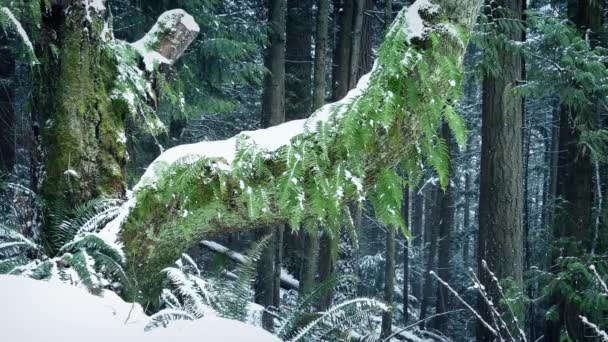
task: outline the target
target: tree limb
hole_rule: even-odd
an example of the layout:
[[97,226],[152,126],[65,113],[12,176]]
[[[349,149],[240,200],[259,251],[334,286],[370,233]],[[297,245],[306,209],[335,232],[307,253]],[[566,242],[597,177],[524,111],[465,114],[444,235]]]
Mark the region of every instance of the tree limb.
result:
[[399,163],[412,180],[424,161],[437,168],[441,179],[447,179],[442,141],[436,132],[440,122],[445,119],[452,128],[458,128],[459,121],[448,102],[458,96],[460,71],[469,33],[478,11],[479,0],[419,0],[400,12],[380,49],[379,58],[374,67],[343,100],[323,107],[306,120],[293,121],[264,130],[248,132],[227,140],[179,146],[164,153],[150,166],[136,187],[121,232],[129,271],[136,277],[145,296],[155,299],[159,290],[160,270],[174,262],[180,254],[204,238],[212,235],[251,229],[263,225],[288,222],[294,229],[302,223],[306,229],[316,229],[320,221],[330,234],[338,234],[342,223],[350,218],[344,203],[370,195],[378,217],[385,224],[403,226],[400,211],[401,178],[394,173],[394,166]]

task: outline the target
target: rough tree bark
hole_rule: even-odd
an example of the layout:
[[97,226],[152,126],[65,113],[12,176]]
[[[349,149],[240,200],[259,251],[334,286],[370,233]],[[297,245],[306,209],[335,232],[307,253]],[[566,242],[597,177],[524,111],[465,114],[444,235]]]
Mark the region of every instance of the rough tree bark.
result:
[[[437,186],[432,186],[427,191],[425,196],[424,211],[425,246],[426,250],[425,257],[426,259],[424,269],[422,299],[420,305],[420,314],[419,319],[422,320],[426,319],[428,315],[428,309],[432,301],[433,291],[435,282],[430,273],[435,270],[435,260],[437,252],[437,239],[439,227],[439,219],[438,206],[441,205],[443,193]],[[426,327],[428,322],[422,321],[420,326]]]
[[[326,86],[326,73],[328,42],[329,0],[319,0],[316,21],[316,33],[313,83],[314,81],[312,106],[313,110],[317,110],[323,106],[325,102]],[[319,245],[319,238],[316,227],[307,232],[304,243],[305,244],[303,274],[300,290],[301,294],[309,293],[314,287],[317,270],[317,261]]]
[[[510,278],[522,289],[523,285],[523,209],[522,127],[522,99],[512,91],[522,76],[521,57],[515,52],[502,46],[498,47],[497,61],[500,72],[484,75],[482,102],[482,141],[480,183],[479,214],[478,271],[480,280],[487,290],[493,302],[497,303],[500,297],[492,278],[482,265],[482,261],[486,262],[489,269],[500,279]],[[501,0],[490,6],[502,6],[505,10],[493,12],[487,16],[492,24],[502,20],[521,20],[522,0]],[[505,25],[498,24],[493,28],[513,41],[520,41],[522,37],[521,29],[504,29]],[[491,333],[479,324],[477,341],[489,341],[494,339]],[[489,315],[486,303],[480,299],[480,311]]]
[[[435,133],[421,130],[421,115],[436,113],[423,119],[439,124],[436,110],[448,105],[447,97],[455,95],[450,80],[457,79],[467,41],[468,34],[478,11],[477,0],[445,0],[434,2],[420,1],[401,11],[381,50],[378,65],[344,101],[325,106],[308,120],[292,121],[276,127],[244,134],[238,139],[179,146],[165,152],[151,166],[134,190],[134,196],[125,204],[123,213],[118,219],[121,224],[120,237],[124,244],[128,271],[135,276],[144,296],[155,299],[159,289],[160,270],[174,262],[181,253],[206,236],[249,229],[261,225],[281,224],[290,221],[322,220],[324,224],[332,224],[327,230],[337,227],[335,203],[348,203],[364,195],[383,173],[389,172],[406,154],[416,161],[416,143],[421,139],[433,139]],[[314,175],[321,171],[333,179],[350,183],[341,188],[341,197],[320,195],[323,181]],[[324,158],[325,162],[313,170],[311,165],[296,163],[294,148],[307,148],[303,153],[310,158]],[[357,131],[371,129],[365,149],[341,129],[348,126]],[[364,125],[381,113],[392,113],[393,118],[387,127]],[[420,19],[426,29],[407,31],[406,17]],[[401,58],[407,53],[421,55],[416,63],[404,68],[408,61]],[[275,138],[272,147],[260,140],[268,136]],[[420,101],[410,103],[401,100],[415,95]],[[303,168],[293,175],[288,172],[297,166]],[[433,67],[444,63],[454,64],[447,68]],[[312,194],[316,203],[332,200],[322,205],[312,205]],[[277,185],[286,191],[286,196],[277,192]],[[395,93],[394,97],[384,96],[387,91]],[[442,44],[433,44],[432,35]],[[405,40],[407,44],[398,44],[396,40]],[[424,72],[426,77],[416,77]]]
[[[270,25],[269,42],[265,52],[265,65],[269,72],[266,76],[262,98],[262,127],[269,127],[285,122],[285,73],[286,15],[285,0],[268,0],[268,20]],[[284,224],[278,223],[273,225],[269,225],[261,229],[260,235],[271,235],[269,242],[263,252],[260,260],[257,264],[258,274],[256,281],[256,296],[258,303],[266,307],[278,307],[280,299],[279,292],[280,277]],[[273,331],[273,317],[268,311],[264,311],[262,319],[263,328]]]
[[286,54],[285,61],[286,77],[285,81],[286,93],[286,114],[287,120],[299,119],[306,118],[311,112],[312,71],[313,67],[313,62],[311,53],[312,49],[312,27],[313,23],[312,6],[312,0],[287,0],[286,40]]

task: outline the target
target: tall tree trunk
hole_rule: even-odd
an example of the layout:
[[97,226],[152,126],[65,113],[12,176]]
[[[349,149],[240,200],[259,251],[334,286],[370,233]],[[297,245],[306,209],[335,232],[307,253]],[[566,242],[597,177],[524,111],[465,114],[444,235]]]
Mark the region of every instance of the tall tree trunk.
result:
[[363,13],[365,2],[365,0],[353,0],[354,4],[353,19],[353,25],[351,38],[350,61],[348,81],[349,89],[351,89],[355,87],[358,80],[360,61],[363,20]]
[[14,94],[15,58],[9,48],[9,42],[6,35],[0,35],[0,179],[12,171],[15,158],[16,143],[15,112],[14,108],[15,94]]
[[[336,26],[337,34],[337,40],[334,55],[332,85],[332,99],[338,100],[344,97],[350,88],[348,83],[349,77],[350,53],[352,40],[351,35],[354,6],[353,0],[334,0],[334,17],[338,22]],[[323,234],[321,238],[321,248],[319,276],[322,283],[335,278],[336,265],[338,253],[338,241],[332,240],[339,240],[340,236],[331,236],[327,234]],[[330,307],[333,299],[334,288],[327,290],[320,302],[320,309],[326,309]]]
[[[375,0],[365,0],[362,28],[361,33],[361,47],[360,52],[358,74],[356,78],[358,79],[372,69],[374,56],[373,55],[373,50],[374,26],[375,18],[368,14],[369,13],[374,11],[375,7]],[[384,27],[390,26],[391,22]],[[392,16],[392,9],[391,14]]]
[[[339,237],[330,237],[325,231],[321,237],[319,259],[319,275],[320,283],[326,283],[335,280],[335,270],[338,253],[338,243]],[[332,286],[322,295],[319,301],[318,309],[322,311],[331,307],[333,299],[334,290]]]
[[312,27],[313,23],[312,6],[312,0],[287,0],[286,42],[285,63],[286,79],[285,77],[286,105],[286,116],[287,120],[300,119],[307,117],[311,112],[312,72],[313,67],[312,52]]
[[42,63],[34,100],[40,112],[40,128],[45,177],[42,186],[42,196],[50,207],[73,207],[100,196],[123,197],[126,189],[125,171],[126,161],[125,146],[120,136],[125,130],[124,121],[125,113],[115,109],[110,94],[116,72],[113,57],[105,52],[101,36],[107,14],[105,10],[98,11],[90,8],[88,2],[70,1],[70,11],[56,5],[43,10],[44,15],[38,42]]
[[[554,237],[559,248],[552,256],[551,270],[556,271],[560,269],[554,264],[562,257],[578,256],[591,251],[592,241],[593,212],[594,200],[593,162],[590,150],[580,143],[582,130],[596,128],[599,119],[597,109],[594,105],[577,108],[572,108],[562,103],[560,110],[560,119],[556,195],[561,201],[561,211],[559,215],[554,216]],[[577,27],[582,35],[588,37],[591,45],[597,44],[598,34],[602,26],[602,14],[603,2],[587,0],[578,1],[570,0],[568,4],[568,17]],[[558,338],[564,328],[573,340],[582,341],[588,340],[584,332],[584,327],[578,316],[580,309],[558,294],[554,294],[553,303],[559,311],[559,321],[547,322],[545,332],[546,339]]]
[[[254,289],[255,290],[254,297],[255,302],[268,309],[274,305],[275,267],[275,251],[273,247],[275,246],[275,237],[274,230],[272,226],[261,227],[256,233],[256,236],[259,240],[263,238],[267,238],[266,243],[267,245],[264,249],[256,265],[257,273]],[[264,311],[262,315],[262,324],[263,328],[271,332],[274,329],[273,316],[266,311]]]
[[[316,34],[314,64],[314,81],[312,107],[313,112],[325,104],[326,85],[326,73],[328,41],[329,0],[318,0],[318,8],[316,20]],[[300,289],[300,294],[304,294],[309,293],[314,287],[317,270],[317,263],[319,240],[316,227],[313,231],[306,232],[304,257],[303,274]]]
[[[265,52],[265,65],[269,72],[266,76],[262,99],[262,127],[268,127],[277,125],[285,121],[285,24],[285,0],[268,0],[268,19],[270,28],[269,43]],[[282,237],[284,224],[273,225],[263,229],[264,234],[273,235],[263,253],[258,265],[258,272],[256,294],[260,304],[266,308],[279,306],[276,284],[277,273],[280,277],[281,267],[281,256],[282,244]],[[264,328],[269,331],[273,331],[273,318],[266,310],[263,315],[262,323]]]
[[463,264],[465,270],[469,270],[471,258],[470,255],[470,245],[472,228],[471,225],[470,213],[471,207],[471,191],[472,187],[471,176],[469,172],[465,172],[464,202],[463,213],[463,230],[464,238],[462,254]]
[[[404,239],[403,258],[403,266],[404,270],[403,283],[403,311],[404,325],[409,321],[409,297],[411,292],[410,281],[410,247],[411,241]],[[408,230],[411,227],[409,217],[410,200],[412,192],[410,192],[408,188],[404,188],[404,199],[402,209],[402,216],[404,217]]]
[[[500,298],[496,284],[482,265],[484,261],[498,279],[512,278],[518,286],[523,287],[523,252],[524,248],[523,235],[523,206],[522,127],[522,99],[512,91],[522,76],[521,57],[515,52],[501,46],[498,50],[497,61],[500,71],[495,74],[484,74],[482,102],[482,139],[479,212],[478,271],[480,280],[486,288],[494,303],[498,303]],[[494,3],[490,6],[501,6],[506,10],[487,13],[489,19],[496,24],[495,29],[514,41],[520,41],[523,33],[518,29],[511,28],[503,32],[505,25],[498,25],[499,20],[521,20],[522,0],[502,0]],[[477,341],[490,341],[495,337],[479,323]],[[489,317],[488,308],[484,300],[480,300],[480,311],[483,317]],[[499,13],[507,17],[498,17]]]
[[329,0],[318,0],[318,7],[316,27],[315,55],[314,66],[314,77],[313,100],[313,110],[320,108],[325,103],[326,87],[326,72],[328,44],[328,30],[329,8]]
[[[438,206],[442,204],[443,191],[434,186],[427,191],[425,199],[425,247],[427,250],[425,255],[426,261],[424,272],[424,281],[422,299],[420,307],[420,315],[419,320],[423,320],[427,318],[428,314],[428,309],[432,302],[434,285],[435,281],[429,273],[435,269],[435,260],[437,252],[437,244],[439,229]],[[427,321],[422,321],[422,327],[426,327]]]
[[350,52],[352,45],[352,27],[354,7],[354,0],[334,0],[334,18],[337,22],[336,28],[337,32],[337,39],[334,51],[332,79],[332,96],[333,100],[338,100],[344,97],[347,93],[349,89]]
[[[423,211],[424,197],[416,192],[413,191],[411,196],[412,210],[412,214],[411,231],[413,238],[411,245],[411,248],[415,250],[418,254],[418,258],[410,261],[410,266],[419,266],[422,270],[422,257],[423,229],[423,217],[424,213]],[[417,303],[420,304],[422,292],[422,283],[420,274],[414,274],[411,278],[411,294],[417,299]]]
[[385,339],[391,335],[392,323],[392,313],[394,309],[393,305],[394,299],[395,271],[395,249],[396,229],[393,227],[387,227],[386,238],[386,257],[385,268],[384,291],[384,301],[389,307],[388,311],[383,312],[382,316],[381,331],[381,339]]
[[[440,212],[441,220],[439,224],[438,247],[438,261],[437,272],[439,277],[450,284],[451,239],[454,222],[454,188],[448,183],[440,202]],[[446,313],[449,309],[449,299],[448,290],[443,286],[437,286],[436,308],[435,313],[440,314]],[[445,334],[447,331],[447,315],[439,315],[434,320],[434,328]],[[444,124],[442,128],[442,135],[446,142],[448,149],[453,157],[453,144],[450,130],[447,124]]]

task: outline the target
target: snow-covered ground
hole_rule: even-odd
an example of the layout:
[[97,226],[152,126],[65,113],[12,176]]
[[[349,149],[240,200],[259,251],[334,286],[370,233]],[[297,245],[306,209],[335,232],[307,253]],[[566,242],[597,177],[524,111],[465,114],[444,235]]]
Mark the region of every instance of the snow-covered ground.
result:
[[112,292],[105,292],[102,297],[93,296],[84,290],[57,282],[38,281],[29,278],[6,275],[0,275],[0,303],[2,307],[0,314],[0,322],[1,340],[13,342],[46,341],[63,341],[112,342],[167,341],[171,338],[181,342],[196,341],[216,341],[227,342],[234,341],[273,342],[281,340],[264,330],[241,322],[215,317],[205,317],[196,321],[175,321],[167,328],[161,328],[148,332],[143,332],[148,319],[139,305],[125,302]]

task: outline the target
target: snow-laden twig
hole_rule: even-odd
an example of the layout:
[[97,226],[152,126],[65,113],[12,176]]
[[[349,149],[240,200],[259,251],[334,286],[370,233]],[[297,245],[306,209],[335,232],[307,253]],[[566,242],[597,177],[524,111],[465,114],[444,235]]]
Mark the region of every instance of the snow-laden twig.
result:
[[608,342],[608,333],[602,330],[595,324],[590,322],[585,316],[579,315],[579,317],[584,324],[594,330],[598,336],[599,337],[600,337],[602,341],[607,342]]
[[465,306],[472,314],[476,316],[479,321],[495,336],[499,336],[497,331],[494,327],[484,320],[479,313],[460,296],[457,291],[454,290],[450,285],[437,275],[434,271],[428,272],[434,277],[435,277],[438,282],[445,287]]
[[506,330],[511,340],[515,341],[508,328],[506,323],[502,318],[500,314],[496,308],[490,296],[486,290],[485,287],[472,269],[469,269],[470,276],[474,282],[475,286],[481,297],[485,302],[489,310],[491,316],[494,323],[494,326],[498,334],[497,335],[499,341],[504,341],[501,332],[502,330]]
[[527,341],[526,336],[523,330],[520,326],[519,321],[512,308],[508,300],[505,295],[502,287],[499,281],[493,272],[489,268],[486,261],[482,259],[482,265],[485,270],[491,277],[498,289],[499,293],[505,300],[506,305],[512,317],[520,335],[521,339],[525,342]]
[[3,6],[0,10],[0,14],[4,14],[7,18],[10,25],[14,28],[16,33],[20,38],[27,49],[27,51],[31,58],[30,62],[35,65],[39,63],[35,55],[34,49],[33,45],[30,40],[29,37],[21,24],[14,15],[9,8]]
[[596,268],[595,265],[590,265],[589,268],[592,272],[598,281],[602,289],[607,296],[608,294],[608,285],[606,284],[598,273]]

